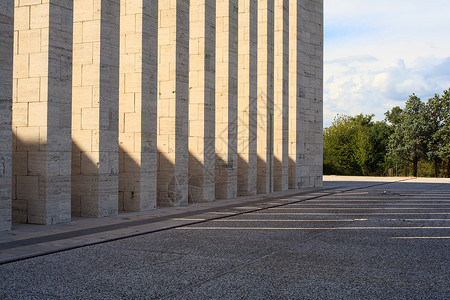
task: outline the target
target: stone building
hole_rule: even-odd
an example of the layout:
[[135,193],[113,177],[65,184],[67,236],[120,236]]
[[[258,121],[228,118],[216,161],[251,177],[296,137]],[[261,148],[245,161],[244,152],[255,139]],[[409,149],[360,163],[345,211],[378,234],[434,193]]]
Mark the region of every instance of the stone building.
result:
[[12,222],[51,224],[71,221],[71,216],[98,217],[116,215],[120,211],[143,211],[162,206],[173,206],[322,185],[323,0],[5,0],[0,2],[0,230],[9,230]]

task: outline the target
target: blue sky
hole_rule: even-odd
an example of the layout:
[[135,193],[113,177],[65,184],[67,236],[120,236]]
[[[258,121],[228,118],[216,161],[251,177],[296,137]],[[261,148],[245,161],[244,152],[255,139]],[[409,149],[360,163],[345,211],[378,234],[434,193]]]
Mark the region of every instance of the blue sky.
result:
[[444,89],[450,88],[450,0],[324,0],[324,126],[328,127],[337,114],[355,115],[360,113],[369,114],[374,113],[376,121],[384,119],[384,113],[395,106],[402,106],[410,94],[414,93],[425,101],[436,93],[441,94]]

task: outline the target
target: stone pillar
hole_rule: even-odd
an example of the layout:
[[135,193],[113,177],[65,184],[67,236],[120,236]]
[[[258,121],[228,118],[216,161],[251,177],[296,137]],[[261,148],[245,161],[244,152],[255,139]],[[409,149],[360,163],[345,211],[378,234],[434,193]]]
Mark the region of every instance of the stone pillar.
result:
[[238,196],[255,195],[257,191],[257,124],[257,30],[258,24],[257,20],[258,10],[258,0],[239,0],[238,33]]
[[238,59],[238,0],[216,0],[216,81],[216,117],[215,132],[216,140],[215,144],[216,152],[216,165],[215,182],[216,180],[215,194],[217,199],[226,198],[237,198],[237,104],[238,90],[237,85],[238,67],[237,63]]
[[301,1],[293,0],[289,0],[289,85],[289,189],[295,189],[300,188],[301,184],[300,180],[301,176],[301,168],[300,161],[304,147],[304,138],[300,129],[300,98],[304,96],[304,91],[300,88],[301,66],[300,62],[301,50]]
[[151,209],[156,207],[156,186],[157,152],[156,138],[157,122],[157,65],[158,1],[150,0],[122,0],[121,5],[120,34],[120,60],[119,109],[119,209],[129,211],[142,211]]
[[190,37],[189,44],[189,202],[204,202],[214,200],[215,196],[215,46],[216,0],[191,0],[190,5],[189,20],[190,18],[189,33]]
[[290,124],[289,129],[289,188],[296,188],[316,186],[322,185],[322,147],[323,143],[322,136],[323,119],[322,114],[323,90],[322,84],[323,72],[323,0],[306,0],[302,1],[290,0],[290,58],[289,117]]
[[70,172],[71,168],[71,117],[70,113],[71,101],[72,24],[72,2],[68,1],[36,1],[16,1],[15,14],[15,28],[16,46],[14,56],[14,82],[13,87],[15,91],[13,99],[13,185],[15,189],[13,195],[13,221],[45,224],[67,222],[71,220],[70,202],[71,192]]
[[0,95],[0,185],[0,231],[11,230],[12,212],[11,214],[12,206],[11,200],[12,198],[11,187],[12,175],[12,130],[11,123],[12,117],[11,113],[12,103],[13,67],[14,8],[14,0],[0,2]]
[[158,64],[158,132],[157,140],[158,154],[158,205],[166,205],[175,206],[188,204],[188,127],[189,59],[189,0],[174,0],[172,1],[159,1],[158,51],[159,55]]
[[118,213],[118,143],[119,59],[119,0],[104,0],[100,1],[84,0],[75,0],[74,5],[74,39],[72,122],[72,214],[78,216],[97,217],[114,215]]
[[258,4],[258,49],[257,58],[258,62],[257,73],[257,112],[258,116],[257,123],[257,154],[258,158],[257,167],[257,192],[260,194],[271,193],[273,190],[273,113],[274,103],[273,104],[274,95],[274,0],[260,0]]
[[274,25],[275,29],[274,36],[275,45],[274,52],[274,191],[284,191],[288,189],[288,181],[289,177],[288,160],[289,133],[288,129],[289,123],[289,93],[288,89],[289,81],[289,0],[275,0]]
[[304,125],[305,137],[305,156],[302,165],[307,166],[302,175],[302,179],[304,186],[323,186],[323,0],[307,0],[305,3],[305,14],[302,38],[303,47],[302,56],[307,57],[305,60],[302,84],[305,88],[305,102],[307,103],[305,112],[300,116]]

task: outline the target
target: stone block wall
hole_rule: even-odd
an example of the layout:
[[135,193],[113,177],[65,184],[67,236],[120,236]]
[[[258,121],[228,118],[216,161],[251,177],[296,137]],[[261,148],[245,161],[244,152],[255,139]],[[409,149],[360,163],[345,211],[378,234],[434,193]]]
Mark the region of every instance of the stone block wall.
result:
[[258,0],[239,0],[238,7],[239,11],[238,22],[238,149],[238,196],[256,195],[257,191],[257,127],[258,111],[257,94],[258,70],[257,66],[258,58]]
[[188,157],[189,101],[188,103],[189,88],[189,0],[174,0],[172,1],[159,1],[158,40],[158,105],[157,130],[158,166],[157,184],[158,188],[158,205],[165,206],[175,206],[188,204]]
[[156,208],[157,191],[156,187],[157,157],[156,133],[157,123],[157,74],[158,36],[158,1],[150,0],[122,0],[120,4],[120,69],[119,92],[119,210],[132,211],[141,211]]
[[12,102],[13,62],[14,19],[14,1],[2,1],[0,4],[0,142],[0,231],[8,230],[11,228],[12,212],[12,134],[11,128],[12,112]]
[[120,14],[119,0],[105,0],[99,1],[83,0],[74,1],[73,68],[72,127],[72,214],[76,216],[97,217],[114,215],[118,213],[118,176],[119,172],[118,133],[119,83],[119,22]]
[[274,17],[274,109],[274,158],[273,169],[274,191],[283,191],[288,190],[289,178],[289,121],[289,29],[289,0],[275,0]]
[[216,0],[216,50],[215,101],[215,162],[216,166],[215,173],[215,198],[220,199],[237,197],[237,169],[238,165],[237,146],[237,128],[238,70],[238,0]]
[[297,143],[297,163],[299,167],[296,174],[297,178],[296,186],[297,188],[318,186],[322,184],[323,146],[322,131],[323,133],[323,80],[323,31],[322,27],[323,3],[319,1],[311,0],[299,1],[300,5],[300,25],[298,28],[299,50],[299,66],[300,70],[299,85],[299,120],[298,124],[299,140]]
[[215,74],[215,56],[216,0],[190,0],[189,53],[189,202],[205,202],[214,200],[215,196]]
[[323,145],[322,133],[323,127],[323,1],[311,0],[290,0],[289,5],[289,188],[298,188],[322,185]]
[[71,129],[72,23],[72,3],[68,1],[43,1],[16,1],[15,12],[15,40],[13,86],[14,90],[12,127],[13,139],[13,215],[14,221],[42,224],[50,224],[71,221],[71,181],[70,177],[71,163]]
[[82,0],[68,1],[46,0],[9,0],[0,3],[0,230],[10,230],[12,221],[45,224],[68,222],[72,216],[95,217],[115,215],[121,210],[141,211],[163,206],[185,205],[190,202],[208,201],[322,185],[323,0]]
[[258,25],[257,29],[258,33],[257,64],[257,135],[257,193],[261,194],[273,192],[273,172],[274,140],[274,125],[273,121],[274,113],[274,0],[258,1]]

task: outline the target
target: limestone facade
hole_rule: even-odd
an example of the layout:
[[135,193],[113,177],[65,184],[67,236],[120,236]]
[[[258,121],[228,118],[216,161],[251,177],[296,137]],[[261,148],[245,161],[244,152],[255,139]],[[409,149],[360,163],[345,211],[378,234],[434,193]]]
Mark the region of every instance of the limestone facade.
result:
[[80,0],[68,1],[46,0],[7,0],[0,3],[0,230],[9,230],[13,221],[43,224],[69,222],[72,216],[99,217],[114,215],[123,210],[142,211],[162,206],[186,205],[190,202],[209,201],[322,185],[323,0]]
[[274,155],[273,169],[274,191],[283,191],[288,190],[289,178],[289,154],[288,150],[289,144],[289,55],[289,0],[275,0],[274,15],[274,107],[273,126],[274,142]]
[[189,202],[202,202],[214,200],[215,196],[215,54],[216,0],[190,0],[189,49]]
[[216,110],[215,121],[215,162],[216,166],[215,175],[215,195],[216,199],[233,198],[237,197],[237,166],[238,162],[237,149],[237,130],[238,68],[238,0],[216,0],[216,48],[215,103]]
[[13,221],[43,224],[51,224],[71,221],[71,140],[72,62],[72,38],[73,10],[71,1],[45,1],[16,1],[14,23],[15,36],[13,68],[13,113],[12,122],[13,144]]
[[0,3],[0,142],[0,231],[8,230],[11,228],[12,214],[12,129],[11,125],[12,115],[12,101],[13,65],[14,16],[14,1],[4,1]]
[[238,149],[238,196],[244,196],[255,195],[257,192],[257,112],[258,105],[257,100],[257,94],[258,68],[257,70],[258,52],[258,3],[262,1],[254,0],[239,0],[238,33]]
[[119,24],[120,14],[119,0],[104,0],[100,1],[84,0],[73,1],[74,5],[73,16],[73,80],[72,115],[72,214],[76,216],[91,217],[97,217],[114,215],[118,213],[118,187],[119,165],[118,120],[119,96]]
[[158,205],[184,205],[188,203],[188,162],[189,158],[188,137],[188,131],[189,105],[188,101],[189,91],[189,0],[174,0],[170,1],[158,1],[159,8],[158,31],[158,93],[157,110],[158,108],[157,127],[158,171],[157,177],[158,195]]
[[120,2],[120,62],[119,71],[120,75],[119,84],[119,210],[130,211],[141,211],[156,208],[157,190],[156,186],[157,164],[157,139],[156,135],[157,121],[157,63],[158,45],[157,41],[158,35],[158,1],[146,0],[126,0]]
[[323,147],[322,133],[323,129],[323,21],[323,1],[311,0],[290,0],[289,11],[289,127],[289,188],[298,188],[322,185]]
[[258,34],[257,63],[257,136],[257,193],[261,194],[273,192],[273,159],[274,155],[273,148],[274,144],[273,139],[273,134],[274,126],[273,122],[274,110],[274,18],[274,0],[264,0],[258,2],[258,26],[257,30]]

